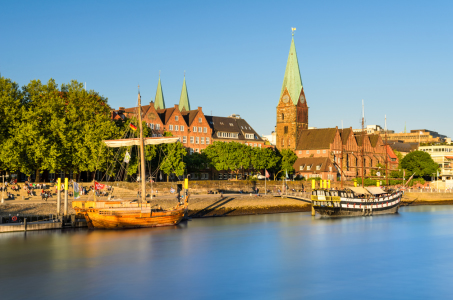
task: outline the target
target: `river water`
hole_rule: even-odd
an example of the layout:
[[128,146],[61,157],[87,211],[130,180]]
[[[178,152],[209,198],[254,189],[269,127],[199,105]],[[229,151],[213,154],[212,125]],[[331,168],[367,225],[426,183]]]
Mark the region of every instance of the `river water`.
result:
[[195,219],[173,227],[116,231],[66,230],[0,234],[0,299],[387,299],[453,299],[453,206],[419,206],[402,208],[399,214],[383,216],[330,219],[312,218],[309,213],[298,213]]

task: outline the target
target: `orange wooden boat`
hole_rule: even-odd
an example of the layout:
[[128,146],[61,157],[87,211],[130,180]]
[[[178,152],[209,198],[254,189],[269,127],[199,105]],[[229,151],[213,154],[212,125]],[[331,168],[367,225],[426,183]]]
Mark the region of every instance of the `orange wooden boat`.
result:
[[[179,142],[179,138],[175,137],[144,138],[141,117],[141,98],[139,92],[138,97],[138,106],[139,138],[135,138],[104,141],[105,146],[115,148],[138,145],[140,149],[140,162],[141,194],[138,202],[122,201],[73,201],[72,206],[79,213],[83,214],[88,224],[88,228],[113,229],[151,227],[175,225],[179,223],[187,213],[189,196],[188,191],[188,179],[184,179],[185,196],[183,202],[179,202],[176,206],[168,210],[156,209],[152,209],[151,204],[146,201],[145,179],[145,165],[144,146]],[[94,180],[92,184],[96,187]]]
[[152,209],[149,202],[144,204],[126,202],[112,201],[104,201],[100,202],[90,201],[74,201],[73,206],[76,211],[84,215],[89,228],[95,229],[120,229],[148,227],[169,226],[179,224],[186,214],[188,209],[188,195],[184,198],[184,203],[179,203],[174,207],[168,210],[156,209]]

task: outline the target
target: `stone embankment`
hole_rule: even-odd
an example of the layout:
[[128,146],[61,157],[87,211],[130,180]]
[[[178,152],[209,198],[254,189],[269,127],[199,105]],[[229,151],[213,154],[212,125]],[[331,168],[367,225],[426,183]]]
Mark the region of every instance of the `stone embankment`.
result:
[[402,205],[446,205],[453,204],[453,193],[449,192],[433,192],[426,191],[422,192],[406,192],[403,197],[402,201]]

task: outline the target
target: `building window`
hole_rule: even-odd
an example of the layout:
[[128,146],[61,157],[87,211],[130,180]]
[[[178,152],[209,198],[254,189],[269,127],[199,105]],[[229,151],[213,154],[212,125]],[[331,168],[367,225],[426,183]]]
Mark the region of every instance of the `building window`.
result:
[[300,169],[301,170],[305,169],[304,168],[301,164]]
[[201,117],[198,119],[199,123],[202,123],[202,118]]
[[284,134],[287,134],[288,132],[288,126],[284,126]]
[[152,137],[156,137],[156,133],[155,135],[153,132]]
[[159,133],[158,136],[161,137],[162,137],[162,134]]
[[193,144],[194,142],[194,137],[190,137],[190,143]]
[[224,179],[228,179],[228,174],[226,173],[223,174],[224,178]]
[[220,172],[218,175],[218,179],[221,180],[223,179],[223,176]]
[[306,154],[309,154],[309,150],[308,151],[307,149]]
[[245,134],[247,140],[248,139],[254,139],[254,134]]
[[206,144],[208,145],[210,142],[210,140],[207,136],[206,138]]
[[311,170],[311,166],[313,165],[307,165],[307,170]]
[[257,144],[255,142],[254,147],[257,147]]
[[198,127],[198,132],[202,133],[200,132],[202,132],[202,127]]
[[187,136],[183,136],[183,143],[187,143]]
[[169,130],[172,131],[173,129],[173,125],[169,125]]
[[229,123],[230,126],[233,126],[233,123]]
[[323,150],[323,153],[326,153],[326,150]]
[[321,165],[317,165],[316,168],[316,170],[320,170],[321,169]]
[[263,147],[262,146],[262,144],[258,144],[259,148]]
[[152,122],[150,125],[151,130],[152,129],[154,129],[154,124]]
[[302,152],[303,151],[299,150],[299,154],[302,154]]
[[193,148],[190,148],[189,151],[190,154],[193,154]]
[[317,154],[320,154],[320,150],[317,150]]
[[184,131],[184,125],[181,125],[180,127],[180,131]]
[[179,116],[175,116],[175,121],[178,121],[179,120]]
[[179,131],[179,125],[175,125],[175,131]]
[[201,144],[204,144],[204,137],[201,137]]
[[284,119],[284,114],[282,112],[281,117],[283,121]]
[[199,144],[199,137],[196,137],[196,144]]
[[206,133],[207,133],[207,127],[202,128],[204,129],[203,132]]
[[197,127],[194,126],[193,128],[193,132],[197,132]]
[[160,124],[156,124],[156,129],[159,130],[160,130]]
[[195,152],[199,153],[199,148],[197,148],[196,147]]

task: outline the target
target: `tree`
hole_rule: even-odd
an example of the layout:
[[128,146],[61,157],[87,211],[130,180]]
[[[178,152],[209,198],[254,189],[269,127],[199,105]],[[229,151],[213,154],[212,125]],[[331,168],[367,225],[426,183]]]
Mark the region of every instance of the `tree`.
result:
[[200,153],[196,152],[192,154],[187,156],[184,160],[186,164],[188,174],[189,173],[194,172],[198,173],[200,169],[204,169],[205,168],[209,165],[209,161],[205,153],[204,152]]
[[280,169],[274,176],[274,180],[276,179],[278,174],[282,172],[290,174],[294,173],[294,169],[293,166],[295,162],[297,159],[297,155],[290,149],[282,149],[280,152],[281,158]]
[[239,143],[235,142],[226,143],[224,142],[215,142],[207,147],[204,151],[210,163],[215,169],[219,171],[224,170],[229,170],[237,173],[241,170],[250,168],[251,163],[252,147]]
[[435,163],[429,154],[425,152],[421,151],[413,151],[408,154],[402,159],[401,164],[402,168],[407,170],[411,174],[415,173],[415,176],[418,177],[430,176],[434,173],[437,173],[439,167],[437,163]]
[[271,148],[253,148],[252,152],[251,163],[255,170],[260,170],[265,169],[269,170],[273,169],[280,163],[281,159],[281,158],[275,150]]

